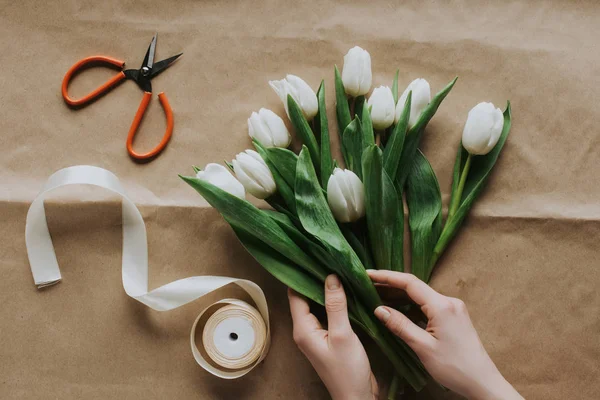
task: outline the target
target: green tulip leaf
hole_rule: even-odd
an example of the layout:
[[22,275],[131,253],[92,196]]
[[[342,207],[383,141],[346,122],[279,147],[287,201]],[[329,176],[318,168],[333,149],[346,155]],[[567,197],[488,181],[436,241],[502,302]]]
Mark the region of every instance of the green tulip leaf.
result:
[[281,148],[273,147],[264,149],[269,159],[274,166],[291,188],[295,187],[295,175],[296,171],[297,155],[293,152],[287,149]]
[[332,262],[331,256],[315,241],[311,240],[312,236],[306,232],[299,229],[286,214],[280,212],[268,210],[263,211],[272,218],[297,245],[321,263],[326,270],[328,269]]
[[256,260],[260,265],[278,280],[288,287],[319,304],[324,306],[324,284],[305,272],[297,265],[292,262],[246,231],[233,225],[232,227],[236,235],[244,247]]
[[403,246],[404,218],[402,200],[395,188],[393,182],[384,169],[382,152],[380,148],[374,145],[366,149],[363,156],[362,163],[364,178],[366,216],[369,240],[372,250],[375,266],[379,269],[389,269],[397,271],[403,271]]
[[212,206],[217,209],[231,226],[242,230],[269,246],[272,250],[280,253],[288,259],[302,267],[305,271],[313,276],[318,280],[324,280],[328,272],[318,263],[305,253],[281,228],[274,220],[249,202],[232,195],[225,191],[205,181],[192,177],[179,176],[193,188]]
[[295,189],[297,208],[299,208],[299,212],[298,216],[305,230],[310,233],[321,241],[326,243],[330,246],[341,251],[345,251],[350,247],[345,239],[338,226],[329,207],[324,194],[317,180],[315,171],[312,165],[307,165],[310,161],[310,154],[304,146],[298,158],[298,163],[296,171],[296,185]]
[[370,112],[369,107],[367,102],[363,102],[362,108],[357,110],[361,111],[358,115],[362,124],[363,144],[363,150],[368,146],[375,144],[374,131]]
[[437,178],[430,164],[421,151],[417,151],[406,184],[406,196],[409,213],[409,223],[411,238],[411,245],[412,273],[423,281],[427,281],[429,277],[429,267],[434,248],[441,233],[442,219],[442,203],[441,194]]
[[361,161],[363,149],[363,142],[362,125],[358,115],[346,128],[342,136],[342,145],[344,149],[346,167],[352,171],[362,180],[362,172]]
[[350,110],[343,82],[339,71],[336,65],[334,68],[335,74],[335,83],[336,105],[336,112],[338,124],[338,131],[341,135],[350,122],[351,118]]
[[308,148],[316,170],[320,172],[320,149],[316,138],[310,126],[301,109],[291,95],[288,94],[287,101],[290,120],[294,128],[296,133],[304,145]]
[[412,98],[412,91],[409,92],[404,105],[403,111],[398,122],[395,126],[389,138],[383,153],[384,169],[390,177],[396,177],[404,145],[410,114]]
[[[327,114],[326,109],[325,88],[324,81],[322,81],[317,94],[319,109],[316,119],[316,125],[320,134],[321,148],[321,169],[320,173],[321,179],[321,187],[326,190],[328,181],[333,171],[333,164]],[[295,173],[295,167],[294,169],[294,175]]]

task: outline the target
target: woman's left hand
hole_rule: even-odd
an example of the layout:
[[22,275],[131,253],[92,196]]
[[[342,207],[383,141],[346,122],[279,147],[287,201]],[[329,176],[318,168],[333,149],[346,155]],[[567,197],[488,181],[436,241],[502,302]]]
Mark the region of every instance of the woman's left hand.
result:
[[368,358],[363,346],[351,327],[348,315],[346,298],[344,290],[337,276],[329,275],[325,283],[325,306],[328,322],[328,330],[323,329],[317,318],[310,311],[309,305],[306,299],[292,290],[288,290],[288,295],[293,323],[293,334],[294,340],[300,349],[308,359],[325,385],[333,399],[355,400],[378,399],[378,385],[372,372]]

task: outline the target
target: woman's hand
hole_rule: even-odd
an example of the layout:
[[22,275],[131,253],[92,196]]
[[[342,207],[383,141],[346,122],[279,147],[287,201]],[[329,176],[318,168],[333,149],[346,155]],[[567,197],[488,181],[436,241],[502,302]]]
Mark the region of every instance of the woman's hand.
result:
[[290,289],[288,294],[293,324],[294,341],[309,360],[324,383],[333,399],[354,400],[378,399],[378,386],[373,374],[364,348],[352,329],[349,321],[346,298],[343,288],[338,278],[333,274],[326,278],[325,289],[325,305],[328,323],[328,330],[323,329],[316,317],[310,313],[309,305],[303,297]]
[[401,313],[389,307],[381,306],[375,310],[375,315],[394,333],[407,343],[416,353],[427,370],[436,381],[459,394],[471,399],[523,399],[509,383],[502,376],[484,348],[472,323],[465,305],[461,300],[441,295],[425,283],[411,274],[382,270],[368,270],[369,275],[374,283],[384,287],[402,289],[419,306],[428,319],[427,329],[422,329]]

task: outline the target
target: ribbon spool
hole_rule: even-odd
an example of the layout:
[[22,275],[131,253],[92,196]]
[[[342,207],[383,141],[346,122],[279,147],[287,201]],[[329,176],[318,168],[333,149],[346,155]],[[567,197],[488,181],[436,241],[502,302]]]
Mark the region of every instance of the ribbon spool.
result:
[[[122,259],[122,281],[125,292],[131,297],[157,311],[169,311],[201,298],[209,293],[232,283],[243,289],[254,301],[256,308],[245,302],[237,299],[224,299],[205,307],[194,322],[190,335],[190,342],[193,355],[199,365],[214,375],[226,379],[238,378],[246,374],[265,358],[270,344],[270,331],[266,299],[260,287],[251,281],[219,276],[197,276],[181,279],[148,291],[148,253],[145,224],[139,210],[126,195],[117,177],[108,170],[92,166],[73,166],[58,171],[50,176],[43,189],[34,200],[28,211],[26,223],[26,248],[35,285],[40,288],[56,284],[62,279],[47,224],[43,201],[47,193],[62,186],[85,184],[102,187],[122,196],[122,216],[123,236]],[[202,352],[196,345],[195,340],[197,328],[202,328]]]
[[[224,299],[204,311],[196,320],[194,328],[206,313],[210,315],[204,324],[202,332],[202,341],[203,349],[213,363],[220,367],[235,371],[250,367],[256,363],[260,358],[262,350],[266,344],[267,334],[267,327],[260,313],[254,308],[242,301],[234,299]],[[216,309],[212,313],[210,308]]]

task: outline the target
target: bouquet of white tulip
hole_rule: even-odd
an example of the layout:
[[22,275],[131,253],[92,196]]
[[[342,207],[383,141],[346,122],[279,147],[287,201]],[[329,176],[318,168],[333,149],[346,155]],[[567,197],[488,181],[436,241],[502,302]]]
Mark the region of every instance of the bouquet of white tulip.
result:
[[[346,289],[352,321],[372,337],[393,365],[398,376],[416,390],[421,390],[430,378],[419,360],[408,346],[385,329],[373,315],[373,310],[383,303],[365,271],[370,268],[404,271],[404,198],[406,198],[411,244],[411,272],[424,281],[428,281],[435,264],[460,227],[474,201],[481,192],[507,138],[511,123],[510,105],[503,114],[490,103],[480,103],[469,112],[455,164],[448,218],[443,222],[441,193],[435,173],[418,146],[427,125],[455,83],[456,78],[432,98],[429,83],[424,79],[415,79],[398,99],[398,72],[391,87],[375,88],[367,101],[364,96],[370,91],[372,79],[370,54],[356,46],[344,58],[343,75],[335,68],[336,113],[345,168],[332,157],[323,81],[316,94],[306,82],[294,75],[269,83],[281,99],[293,127],[303,146],[298,155],[286,148],[291,143],[290,135],[282,119],[270,110],[262,109],[248,118],[248,126],[256,151],[248,150],[227,164],[237,179],[223,166],[209,164],[194,177],[182,177],[222,214],[244,246],[263,267],[283,283],[319,304],[324,305],[323,281],[329,273],[338,274]],[[244,199],[245,191],[260,199],[265,199],[274,210],[259,209]]]

